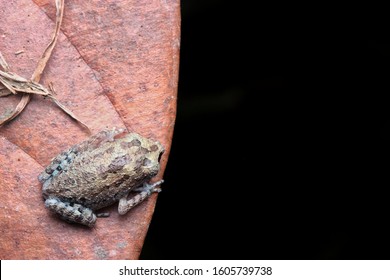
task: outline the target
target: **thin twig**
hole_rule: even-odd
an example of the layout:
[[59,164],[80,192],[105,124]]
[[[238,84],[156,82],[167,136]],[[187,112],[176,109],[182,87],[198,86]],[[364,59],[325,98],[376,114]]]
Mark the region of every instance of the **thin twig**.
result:
[[0,72],[0,98],[12,94],[23,93],[21,100],[13,112],[5,118],[0,121],[0,126],[18,116],[28,104],[31,99],[31,94],[35,94],[49,97],[50,99],[66,113],[85,127],[89,132],[89,128],[82,122],[68,109],[53,96],[54,90],[50,91],[39,83],[39,81],[50,57],[57,41],[63,17],[64,9],[64,0],[55,0],[56,6],[56,17],[55,28],[51,38],[50,42],[43,53],[31,78],[31,80],[28,80],[14,73],[11,73],[9,67],[4,58],[0,52],[0,66],[5,70]]
[[16,94],[19,92],[25,93],[29,93],[33,94],[42,95],[46,96],[50,94],[48,90],[43,86],[40,84],[36,82],[29,81],[22,77],[14,73],[8,72],[4,72],[0,70],[0,81],[4,87],[6,87],[11,93]]
[[88,126],[80,120],[67,108],[54,97],[55,93],[56,94],[53,86],[51,82],[49,85],[49,90],[50,88],[51,93],[49,96],[49,98],[51,98],[55,104],[59,107],[65,112],[72,118],[77,121],[85,128],[89,131],[87,132],[91,132]]
[[0,65],[4,70],[5,71],[9,71],[9,67],[4,58],[1,52],[0,53]]
[[[7,88],[7,87],[3,85],[0,82],[0,97],[3,97],[11,94],[11,93]],[[0,65],[3,69],[5,71],[9,71],[9,67],[4,58],[1,52],[0,53]]]
[[39,81],[48,61],[55,46],[60,31],[60,27],[62,22],[64,9],[64,0],[57,0],[55,1],[56,5],[56,19],[55,28],[50,42],[46,48],[42,56],[38,62],[38,64],[31,78],[32,81],[39,82]]

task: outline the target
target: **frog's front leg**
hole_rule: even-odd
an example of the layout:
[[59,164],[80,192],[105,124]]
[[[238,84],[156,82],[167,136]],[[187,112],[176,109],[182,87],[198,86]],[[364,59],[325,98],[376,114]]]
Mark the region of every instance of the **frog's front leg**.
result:
[[158,186],[162,184],[163,180],[158,181],[158,182],[151,184],[144,183],[143,186],[132,190],[133,191],[140,192],[137,194],[129,200],[127,200],[127,198],[128,194],[121,198],[119,202],[118,211],[119,214],[122,215],[126,214],[128,211],[143,201],[147,198],[153,193],[156,192],[160,192],[161,190]]
[[53,212],[59,214],[61,218],[67,221],[81,224],[85,225],[89,227],[93,227],[96,221],[96,216],[91,209],[85,207],[79,204],[64,202],[57,198],[48,198],[45,202],[45,206]]

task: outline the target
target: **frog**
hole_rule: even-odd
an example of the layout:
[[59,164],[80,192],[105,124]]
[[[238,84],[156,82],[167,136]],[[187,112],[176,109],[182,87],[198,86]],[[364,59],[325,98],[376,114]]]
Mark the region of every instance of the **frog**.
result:
[[[161,191],[162,180],[150,184],[151,179],[159,173],[161,156],[164,152],[164,147],[157,141],[142,136],[134,132],[127,132],[122,129],[113,129],[101,131],[82,142],[73,146],[57,155],[39,176],[38,180],[42,183],[42,193],[45,207],[56,214],[69,223],[77,223],[91,228],[95,226],[98,215],[96,211],[118,202],[118,214],[123,215],[153,194]],[[104,212],[101,217],[108,216]]]

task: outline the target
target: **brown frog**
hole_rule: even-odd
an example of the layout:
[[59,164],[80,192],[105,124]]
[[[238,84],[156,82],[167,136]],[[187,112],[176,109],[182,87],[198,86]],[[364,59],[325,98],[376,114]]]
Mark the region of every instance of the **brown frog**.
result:
[[[149,180],[158,173],[160,166],[159,162],[164,149],[160,143],[143,137],[136,133],[128,133],[124,134],[122,130],[105,130],[74,146],[55,157],[46,169],[39,175],[38,179],[43,185],[42,191],[46,207],[61,216],[64,220],[93,227],[96,221],[95,211],[119,201],[118,212],[122,215],[154,193],[162,190],[158,187],[163,181],[159,181],[153,184],[148,184]],[[135,196],[128,200],[129,192],[137,192]]]

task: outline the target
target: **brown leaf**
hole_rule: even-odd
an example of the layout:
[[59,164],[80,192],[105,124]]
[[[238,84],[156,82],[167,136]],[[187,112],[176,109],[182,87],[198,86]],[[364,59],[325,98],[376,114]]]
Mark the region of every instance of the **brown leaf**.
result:
[[[74,0],[65,2],[65,10],[62,28],[55,48],[42,77],[41,84],[53,83],[57,93],[56,98],[87,124],[93,134],[105,128],[125,128],[160,141],[166,148],[162,161],[162,169],[157,179],[162,178],[169,152],[175,118],[179,46],[179,0],[166,1],[90,0],[92,1]],[[156,194],[124,216],[119,217],[115,205],[106,210],[111,212],[111,217],[99,219],[94,229],[68,224],[53,216],[45,209],[37,176],[55,155],[67,148],[87,138],[87,133],[51,102],[37,95],[16,119],[0,128],[0,183],[1,211],[6,214],[0,216],[0,259],[134,259],[138,258],[155,205]],[[14,72],[24,77],[34,72],[36,62],[44,51],[54,28],[55,10],[53,1],[0,0],[0,49]],[[18,96],[8,96],[0,99],[0,113],[18,102]],[[25,52],[14,55],[19,49]]]

